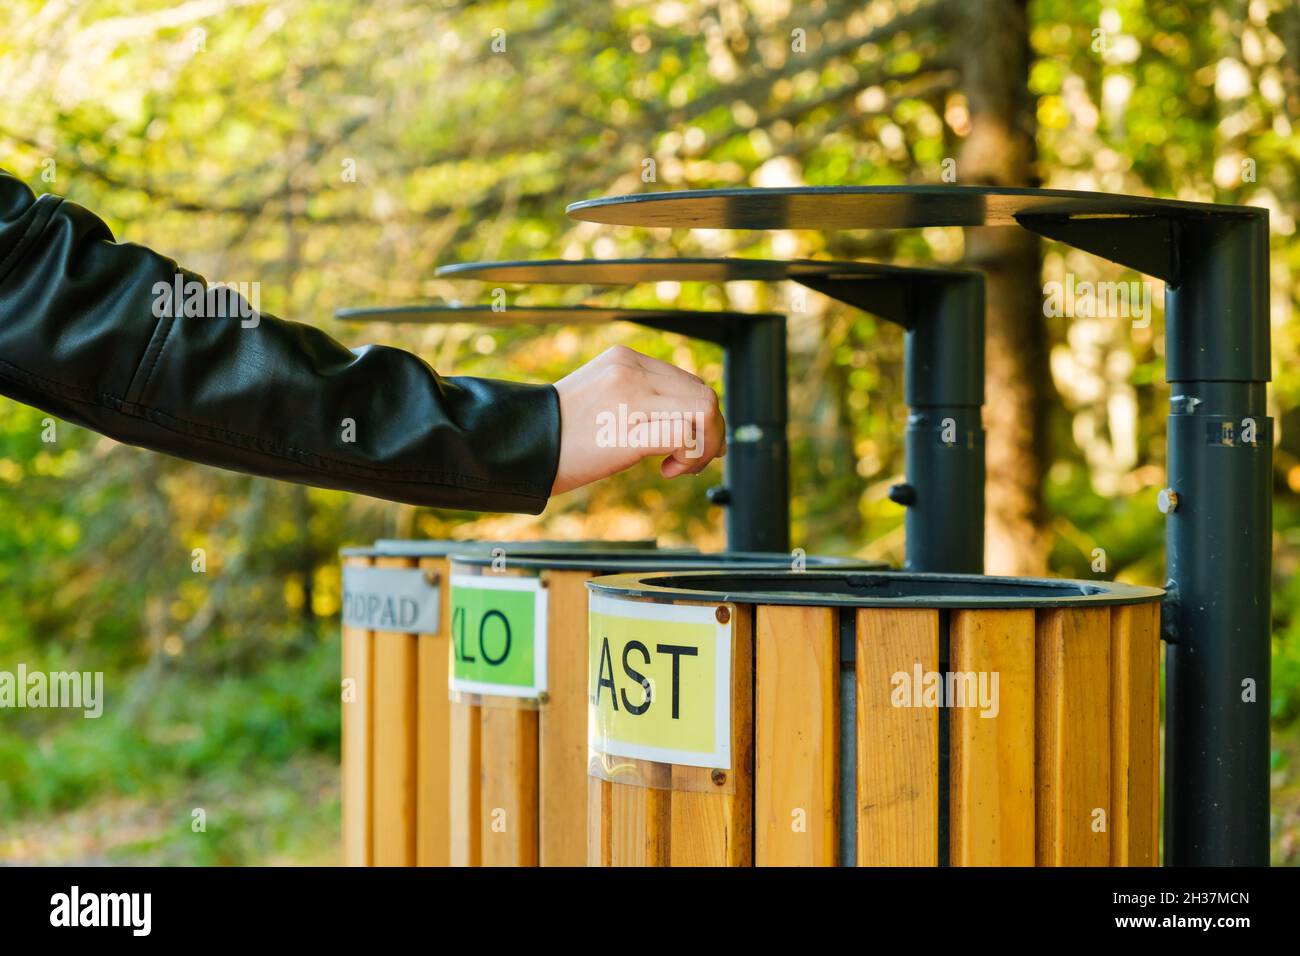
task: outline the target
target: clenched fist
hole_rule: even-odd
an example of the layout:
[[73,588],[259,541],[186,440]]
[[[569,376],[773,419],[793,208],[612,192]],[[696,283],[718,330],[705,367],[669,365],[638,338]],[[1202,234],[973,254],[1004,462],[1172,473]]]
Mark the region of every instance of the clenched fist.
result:
[[652,455],[662,455],[661,473],[668,478],[697,473],[726,452],[725,425],[715,391],[699,378],[676,367],[618,345],[554,384],[560,401],[561,431],[559,464],[551,495],[559,494],[615,474]]

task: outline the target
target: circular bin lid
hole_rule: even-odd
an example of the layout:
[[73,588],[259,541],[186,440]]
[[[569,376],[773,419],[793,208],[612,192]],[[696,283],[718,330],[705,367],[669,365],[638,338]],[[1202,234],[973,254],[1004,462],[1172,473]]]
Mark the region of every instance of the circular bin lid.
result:
[[649,598],[660,601],[687,600],[724,603],[813,606],[959,608],[1012,608],[1072,606],[1106,606],[1148,602],[1164,595],[1163,589],[1110,582],[956,574],[936,574],[883,571],[790,571],[748,570],[740,572],[690,571],[668,574],[651,572],[600,577],[586,584],[592,592],[614,596]]
[[335,314],[337,319],[348,321],[445,324],[463,322],[495,326],[530,324],[584,325],[624,321],[717,343],[726,347],[730,345],[737,325],[784,318],[776,313],[750,313],[730,311],[683,310],[672,308],[632,308],[586,305],[560,306],[509,306],[499,311],[488,305],[457,305],[436,304],[392,307],[340,309]]
[[[608,574],[633,569],[639,572],[715,569],[732,566],[789,571],[793,556],[782,552],[725,552],[703,553],[688,549],[660,549],[645,551],[608,547],[573,553],[558,552],[552,553],[519,549],[505,555],[505,568],[589,571]],[[805,560],[810,567],[833,567],[864,570],[883,569],[888,566],[882,562],[835,556],[805,556]],[[454,563],[477,567],[490,566],[494,558],[489,554],[478,552],[469,554],[454,553],[450,556]]]
[[411,540],[401,539],[380,539],[370,546],[353,546],[341,548],[339,553],[345,557],[444,557],[454,553],[468,555],[481,551],[488,554],[493,548],[517,549],[538,555],[556,552],[584,551],[602,548],[641,551],[656,548],[656,539],[638,539],[623,541],[605,541],[585,539],[567,540],[505,541],[483,541],[440,539]]
[[751,313],[726,310],[688,310],[672,308],[639,308],[589,305],[543,306],[508,305],[500,309],[484,304],[422,304],[406,306],[338,309],[335,318],[346,321],[446,324],[458,322],[501,326],[527,324],[549,324],[564,325],[603,324],[615,321],[651,324],[661,321],[692,322],[723,321],[747,321],[780,316],[775,313]]
[[683,257],[679,258],[639,258],[512,260],[459,263],[438,267],[436,276],[516,283],[626,285],[663,281],[698,281],[705,282],[798,280],[803,279],[905,279],[924,278],[942,281],[979,275],[972,270],[930,268],[860,261],[798,259],[784,260],[731,257]]
[[750,229],[865,229],[940,226],[1012,226],[1034,217],[1056,216],[1136,218],[1239,217],[1259,217],[1266,214],[1261,208],[1082,191],[1015,187],[943,185],[895,185],[891,186],[815,186],[664,191],[590,199],[572,203],[566,211],[574,219],[611,224],[648,227]]

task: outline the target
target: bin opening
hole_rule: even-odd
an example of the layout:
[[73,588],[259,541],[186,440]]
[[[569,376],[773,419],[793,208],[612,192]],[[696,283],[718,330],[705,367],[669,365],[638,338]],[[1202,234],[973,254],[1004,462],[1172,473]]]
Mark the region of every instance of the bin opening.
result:
[[[695,570],[706,571],[733,567],[781,572],[789,571],[797,559],[783,552],[700,552],[689,548],[644,550],[640,551],[611,547],[550,553],[517,546],[498,557],[482,553],[451,554],[454,564],[473,567],[503,567],[508,569],[567,570],[606,574],[628,571],[659,573]],[[836,556],[806,555],[799,559],[809,567],[859,571],[885,570],[889,567],[883,562]]]
[[680,600],[686,591],[701,600],[759,604],[962,607],[1018,607],[1043,605],[1120,604],[1147,601],[1163,593],[1158,589],[1112,582],[877,571],[857,569],[792,571],[708,571],[630,575],[597,579],[589,585],[593,591],[663,599],[675,594]]

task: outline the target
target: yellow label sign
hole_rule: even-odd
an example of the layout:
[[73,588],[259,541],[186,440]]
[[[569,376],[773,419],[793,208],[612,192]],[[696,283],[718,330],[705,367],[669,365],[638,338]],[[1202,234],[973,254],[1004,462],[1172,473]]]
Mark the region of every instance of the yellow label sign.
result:
[[719,623],[715,607],[665,605],[591,594],[589,612],[589,743],[598,753],[683,765],[730,769],[732,607],[725,624]]

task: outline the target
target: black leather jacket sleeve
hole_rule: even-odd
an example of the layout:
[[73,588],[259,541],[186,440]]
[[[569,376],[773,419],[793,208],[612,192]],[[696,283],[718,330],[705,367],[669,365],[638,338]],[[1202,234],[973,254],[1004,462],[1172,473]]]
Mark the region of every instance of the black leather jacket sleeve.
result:
[[242,297],[221,293],[184,297],[165,292],[201,289],[202,278],[145,247],[115,242],[107,226],[87,210],[50,194],[36,197],[22,182],[0,170],[0,393],[130,444],[219,467],[420,505],[462,509],[539,513],[546,504],[558,465],[560,422],[558,398],[553,386],[440,376],[418,357],[395,348],[371,346],[350,350],[313,327],[253,313]]

